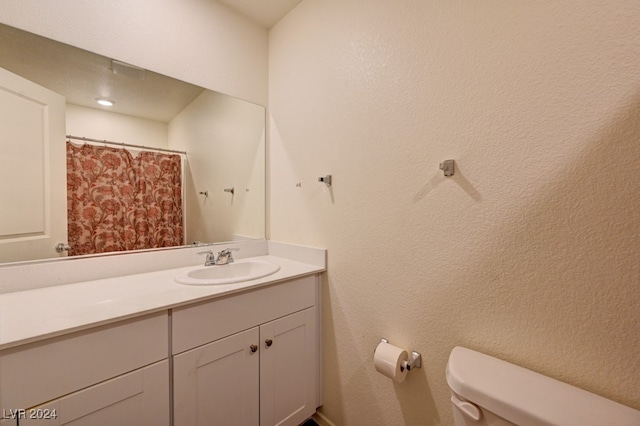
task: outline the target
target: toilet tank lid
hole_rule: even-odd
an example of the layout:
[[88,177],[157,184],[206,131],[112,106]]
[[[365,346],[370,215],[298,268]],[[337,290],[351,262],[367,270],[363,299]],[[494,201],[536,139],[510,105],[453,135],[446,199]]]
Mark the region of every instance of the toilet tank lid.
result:
[[447,383],[455,394],[516,424],[528,424],[562,426],[584,425],[583,426],[597,425],[640,426],[640,411],[631,408],[535,372],[478,352],[462,347],[455,347],[451,352],[446,370]]

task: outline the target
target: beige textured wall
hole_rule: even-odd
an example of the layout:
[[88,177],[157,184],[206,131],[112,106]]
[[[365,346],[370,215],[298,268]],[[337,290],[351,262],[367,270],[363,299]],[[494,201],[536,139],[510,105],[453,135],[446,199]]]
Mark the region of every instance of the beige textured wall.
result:
[[[186,208],[189,213],[186,225],[187,243],[199,242],[221,242],[234,240],[236,235],[251,238],[265,238],[265,108],[260,106],[212,91],[205,91],[199,96],[170,122],[168,132],[169,148],[187,151]],[[223,189],[234,187],[234,194],[226,193]],[[208,191],[208,197],[201,196],[200,191]]]
[[[452,424],[445,374],[447,356],[454,345],[463,345],[502,358],[640,409],[640,9],[636,1],[464,1],[306,0],[270,31],[269,95],[270,99],[270,238],[328,248],[328,272],[324,280],[324,415],[338,425],[421,425]],[[422,353],[426,364],[399,386],[374,371],[372,353],[380,337]],[[439,161],[453,157],[459,166],[454,178],[444,178],[438,168]],[[316,177],[332,173],[335,185],[328,191]]]

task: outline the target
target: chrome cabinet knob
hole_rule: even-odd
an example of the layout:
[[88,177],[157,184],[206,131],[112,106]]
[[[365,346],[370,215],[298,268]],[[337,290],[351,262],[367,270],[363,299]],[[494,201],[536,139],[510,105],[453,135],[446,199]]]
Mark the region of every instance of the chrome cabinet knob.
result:
[[266,338],[265,343],[267,347],[271,347],[273,343],[273,340],[271,339],[267,339]]

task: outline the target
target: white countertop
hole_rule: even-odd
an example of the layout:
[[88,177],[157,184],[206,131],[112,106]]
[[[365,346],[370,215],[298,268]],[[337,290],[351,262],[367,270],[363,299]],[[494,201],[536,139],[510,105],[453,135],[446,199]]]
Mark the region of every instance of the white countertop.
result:
[[281,269],[268,277],[238,283],[221,285],[195,286],[179,284],[174,281],[174,276],[182,271],[195,268],[192,266],[83,282],[2,294],[0,294],[0,350],[93,327],[168,309],[195,302],[231,294],[254,288],[324,271],[325,267],[271,255],[253,257],[279,264]]

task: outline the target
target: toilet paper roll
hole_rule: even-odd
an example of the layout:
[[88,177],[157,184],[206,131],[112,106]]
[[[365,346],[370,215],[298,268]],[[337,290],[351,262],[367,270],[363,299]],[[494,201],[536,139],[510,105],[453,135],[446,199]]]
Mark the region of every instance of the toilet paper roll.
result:
[[385,342],[380,342],[376,348],[374,355],[374,364],[377,371],[401,384],[405,379],[407,374],[407,370],[402,363],[408,360],[408,356],[407,351]]

